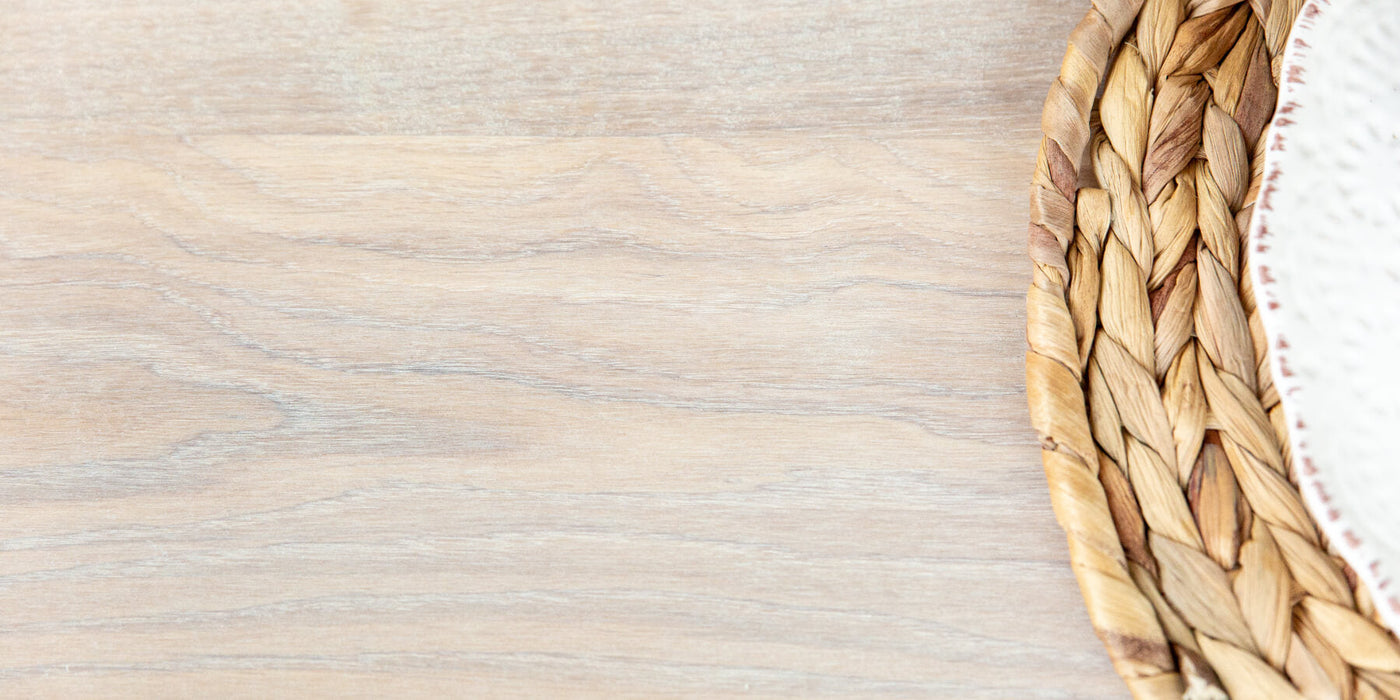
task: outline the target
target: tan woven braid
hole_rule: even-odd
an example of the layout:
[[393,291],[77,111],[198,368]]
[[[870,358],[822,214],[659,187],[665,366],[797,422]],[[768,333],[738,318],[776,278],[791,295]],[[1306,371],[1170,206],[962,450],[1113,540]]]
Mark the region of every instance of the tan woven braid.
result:
[[1264,135],[1275,104],[1281,55],[1302,0],[1098,0],[1072,34],[1059,78],[1050,90],[1042,117],[1044,134],[1034,179],[1029,246],[1035,269],[1028,300],[1027,389],[1056,515],[1064,529],[1092,623],[1136,698],[1400,698],[1400,644],[1376,622],[1373,604],[1354,576],[1331,552],[1305,509],[1292,475],[1284,420],[1270,376],[1243,243],[1260,178]]

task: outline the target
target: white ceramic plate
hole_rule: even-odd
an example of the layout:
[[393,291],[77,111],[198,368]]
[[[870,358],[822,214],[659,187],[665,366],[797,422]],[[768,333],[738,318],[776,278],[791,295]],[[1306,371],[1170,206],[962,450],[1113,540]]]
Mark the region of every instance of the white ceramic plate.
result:
[[1288,418],[1299,485],[1323,530],[1368,586],[1391,629],[1400,629],[1400,70],[1400,12],[1394,0],[1311,0],[1303,9],[1285,55],[1279,111],[1268,138],[1264,182],[1251,230],[1251,257],[1256,294],[1270,342],[1274,376]]

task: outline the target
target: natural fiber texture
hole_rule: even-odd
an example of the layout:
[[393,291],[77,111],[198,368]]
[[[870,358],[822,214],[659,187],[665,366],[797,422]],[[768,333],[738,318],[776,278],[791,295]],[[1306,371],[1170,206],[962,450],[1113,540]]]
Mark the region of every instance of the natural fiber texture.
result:
[[1137,698],[1400,698],[1400,643],[1376,623],[1371,599],[1319,534],[1297,490],[1288,454],[1285,423],[1270,376],[1263,336],[1250,287],[1245,234],[1260,181],[1263,138],[1274,109],[1282,52],[1302,0],[1098,0],[1075,31],[1043,112],[1043,138],[1032,189],[1030,253],[1036,268],[1028,299],[1027,392],[1057,517],[1067,533],[1074,567],[1093,623],[1118,670]]

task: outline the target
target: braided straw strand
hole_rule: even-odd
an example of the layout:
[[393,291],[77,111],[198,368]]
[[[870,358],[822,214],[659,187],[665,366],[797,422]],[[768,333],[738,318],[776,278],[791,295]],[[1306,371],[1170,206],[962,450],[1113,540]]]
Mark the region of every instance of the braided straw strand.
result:
[[1245,237],[1262,176],[1263,146],[1276,99],[1281,56],[1302,0],[1123,0],[1096,3],[1071,35],[1059,78],[1049,92],[1042,121],[1044,134],[1032,186],[1029,250],[1034,267],[1028,302],[1027,394],[1057,518],[1067,534],[1072,561],[1093,624],[1118,672],[1136,698],[1400,698],[1400,643],[1378,623],[1371,599],[1319,533],[1297,490],[1287,446],[1287,423],[1270,376],[1266,344],[1250,284]]

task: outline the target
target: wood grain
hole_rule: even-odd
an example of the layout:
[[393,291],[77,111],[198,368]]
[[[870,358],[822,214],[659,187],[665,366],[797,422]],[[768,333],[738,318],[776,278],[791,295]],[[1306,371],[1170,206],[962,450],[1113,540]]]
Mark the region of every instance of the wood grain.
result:
[[1055,0],[1021,6],[933,2],[302,3],[70,0],[5,6],[0,27],[0,666],[4,696],[300,695],[1114,697],[1124,695],[1088,625],[1047,498],[1023,404],[1024,193],[1037,141],[1039,105],[1081,3]]

